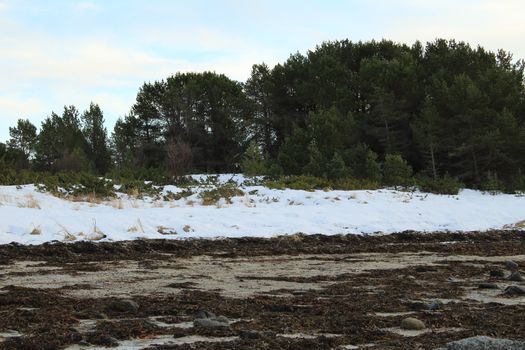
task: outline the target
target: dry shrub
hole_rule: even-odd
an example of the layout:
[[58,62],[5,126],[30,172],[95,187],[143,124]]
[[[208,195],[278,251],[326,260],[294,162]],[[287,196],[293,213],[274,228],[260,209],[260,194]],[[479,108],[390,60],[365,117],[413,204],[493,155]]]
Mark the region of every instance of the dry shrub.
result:
[[41,230],[40,226],[35,226],[37,227],[34,227],[30,233],[30,235],[40,235],[42,234],[42,230]]
[[157,228],[157,232],[163,235],[175,235],[178,233],[173,228],[169,228],[164,226],[158,226]]
[[37,199],[32,196],[34,195],[30,194],[27,194],[25,197],[25,201],[17,204],[19,208],[24,208],[41,209],[41,208]]
[[143,226],[140,219],[137,219],[137,221],[136,225],[130,227],[127,231],[127,232],[134,233],[138,232],[145,233]]
[[193,156],[192,152],[191,147],[188,143],[178,140],[173,139],[167,142],[166,149],[166,163],[167,169],[170,174],[175,177],[180,177],[187,174],[191,169],[193,160]]
[[525,220],[523,220],[516,222],[516,223],[504,225],[503,228],[503,229],[507,229],[520,230],[525,229]]
[[119,210],[123,210],[124,209],[124,205],[122,199],[118,198],[118,199],[111,202],[111,206],[114,208]]
[[192,232],[195,230],[193,229],[192,229],[190,225],[186,225],[183,227],[183,231],[187,233]]

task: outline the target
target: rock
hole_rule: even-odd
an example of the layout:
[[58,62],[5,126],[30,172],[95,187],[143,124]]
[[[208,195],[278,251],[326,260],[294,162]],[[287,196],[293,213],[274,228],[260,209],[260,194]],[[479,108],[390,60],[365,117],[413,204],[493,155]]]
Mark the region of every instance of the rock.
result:
[[220,316],[213,318],[214,320],[225,323],[229,323],[229,319],[227,317],[223,316]]
[[197,327],[212,328],[229,327],[229,323],[227,322],[223,322],[215,319],[211,319],[207,318],[209,319],[196,319],[193,324]]
[[417,302],[412,302],[408,305],[410,308],[410,309],[418,311],[421,310],[427,310],[429,309],[429,305],[425,303],[420,301],[415,301]]
[[478,286],[479,289],[499,289],[499,286],[497,284],[493,283],[480,283]]
[[506,288],[505,289],[503,294],[511,296],[525,295],[525,287],[517,286],[509,286]]
[[425,324],[421,321],[415,318],[406,318],[402,320],[401,324],[401,328],[407,330],[421,330],[426,328]]
[[211,319],[216,317],[216,315],[212,312],[205,310],[198,310],[195,314],[195,318],[198,319]]
[[251,340],[260,338],[261,334],[259,332],[251,330],[241,330],[239,334],[239,337],[244,340]]
[[525,281],[525,278],[517,271],[513,272],[508,278],[510,281],[514,281],[518,282]]
[[114,347],[118,346],[119,342],[118,340],[111,336],[104,334],[101,335],[95,336],[94,338],[90,339],[90,343],[97,345],[100,345],[108,347]]
[[133,312],[138,310],[139,309],[139,305],[135,302],[133,300],[127,299],[123,299],[119,300],[116,300],[112,302],[108,305],[106,309],[109,310],[119,312]]
[[516,271],[519,267],[519,265],[515,262],[510,260],[505,262],[505,267],[511,270],[512,271]]
[[456,341],[448,343],[443,350],[521,350],[525,349],[525,342],[509,340],[507,339],[500,339],[483,336],[477,336]]
[[501,278],[505,277],[505,272],[503,270],[499,269],[494,269],[496,270],[491,270],[489,274],[491,276],[489,277],[497,278]]
[[443,303],[439,300],[433,300],[428,306],[428,310],[437,310],[442,308],[443,307]]

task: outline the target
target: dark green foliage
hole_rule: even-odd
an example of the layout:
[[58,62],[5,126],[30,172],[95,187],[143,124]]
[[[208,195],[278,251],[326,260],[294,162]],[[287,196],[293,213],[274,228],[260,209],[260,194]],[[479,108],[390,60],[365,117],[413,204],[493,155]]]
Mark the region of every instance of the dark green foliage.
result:
[[87,142],[88,146],[87,154],[90,161],[94,166],[96,171],[100,174],[105,174],[109,169],[111,165],[111,158],[108,146],[107,130],[104,126],[104,119],[102,111],[98,105],[91,103],[89,109],[82,114],[83,128],[83,134]]
[[283,189],[287,188],[291,189],[311,191],[318,190],[327,190],[331,189],[342,190],[349,190],[376,189],[381,187],[380,183],[364,179],[346,178],[342,178],[334,181],[324,178],[302,175],[300,176],[287,176],[265,181],[264,183],[267,187],[277,189]]
[[157,181],[173,182],[189,172],[226,172],[242,170],[248,175],[309,175],[334,185],[340,181],[406,186],[413,185],[412,172],[419,176],[420,186],[434,192],[454,193],[460,182],[470,187],[492,191],[499,189],[511,192],[525,189],[525,109],[524,62],[501,50],[495,53],[452,40],[438,39],[425,45],[418,42],[410,46],[386,40],[354,43],[348,40],[325,42],[306,54],[294,53],[284,62],[273,67],[262,64],[254,65],[246,83],[242,84],[217,73],[178,73],[163,80],[144,84],[139,90],[130,114],[115,125],[109,147],[100,107],[94,104],[81,116],[74,106],[65,107],[61,115],[53,113],[43,122],[39,134],[29,121],[21,120],[10,131],[11,138],[7,146],[0,147],[0,163],[4,180],[13,182],[12,176],[27,168],[52,172],[69,171],[85,171],[101,174],[118,171],[134,179],[151,176]]
[[269,166],[268,162],[265,158],[254,139],[249,144],[244,154],[240,164],[241,169],[242,173],[248,176],[269,175]]
[[347,166],[348,166],[353,177],[360,179],[369,179],[373,181],[380,181],[382,176],[381,171],[381,167],[377,159],[377,155],[364,144],[357,144],[357,145],[345,151],[345,158]]
[[8,145],[10,149],[21,151],[27,160],[34,153],[37,140],[37,128],[28,120],[18,119],[16,127],[9,127],[10,140],[8,141]]
[[413,183],[412,178],[413,172],[411,167],[406,160],[403,159],[401,155],[397,155],[387,154],[385,160],[383,167],[383,181],[386,185],[398,187],[399,186],[405,187],[410,185]]
[[428,177],[421,177],[417,179],[417,185],[420,190],[424,192],[428,192],[438,194],[457,195],[462,187],[463,189],[465,185],[455,178],[450,177],[447,173],[444,176],[436,179]]

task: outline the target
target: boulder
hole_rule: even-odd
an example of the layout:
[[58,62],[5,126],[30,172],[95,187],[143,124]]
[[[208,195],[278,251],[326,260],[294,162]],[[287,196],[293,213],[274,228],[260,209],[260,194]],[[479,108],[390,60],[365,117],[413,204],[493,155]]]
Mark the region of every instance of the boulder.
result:
[[421,330],[426,328],[425,324],[421,321],[415,318],[406,318],[402,320],[401,324],[401,328],[407,330]]

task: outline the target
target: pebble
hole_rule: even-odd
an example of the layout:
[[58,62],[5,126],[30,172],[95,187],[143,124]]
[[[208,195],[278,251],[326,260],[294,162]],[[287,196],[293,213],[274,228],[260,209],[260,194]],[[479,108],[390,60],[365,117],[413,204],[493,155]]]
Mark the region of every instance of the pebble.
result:
[[421,321],[415,318],[406,318],[402,320],[401,324],[401,328],[407,330],[421,330],[426,328],[425,324]]
[[205,319],[216,318],[216,315],[212,312],[205,310],[198,310],[195,314],[195,318],[198,319]]
[[135,301],[128,299],[124,299],[120,300],[116,300],[110,303],[107,308],[108,310],[120,312],[133,312],[138,310],[139,309],[139,305]]
[[239,336],[242,339],[247,340],[251,340],[260,338],[260,333],[256,331],[250,330],[241,330]]
[[501,339],[493,338],[485,336],[478,336],[447,343],[446,347],[437,349],[435,350],[478,350],[482,349],[493,350],[521,350],[525,349],[525,342],[509,340],[510,339]]
[[428,310],[428,306],[429,307],[426,303],[418,301],[414,302],[411,302],[409,305],[410,309],[415,310]]
[[433,300],[428,306],[428,310],[434,310],[441,309],[443,307],[443,303],[439,300]]
[[521,295],[525,295],[525,288],[520,286],[507,286],[509,287],[505,288],[504,293],[506,295],[512,296]]
[[505,277],[505,272],[502,270],[500,269],[490,270],[490,277],[501,278]]
[[209,328],[229,327],[229,323],[227,322],[220,321],[215,319],[197,319],[195,320],[194,321],[194,326]]
[[524,277],[517,271],[513,272],[508,278],[510,281],[514,281],[518,282],[525,281]]
[[478,286],[479,289],[499,289],[499,286],[497,284],[493,283],[480,283]]
[[512,271],[514,271],[518,269],[519,265],[515,262],[511,260],[509,260],[505,262],[505,267],[511,270]]

